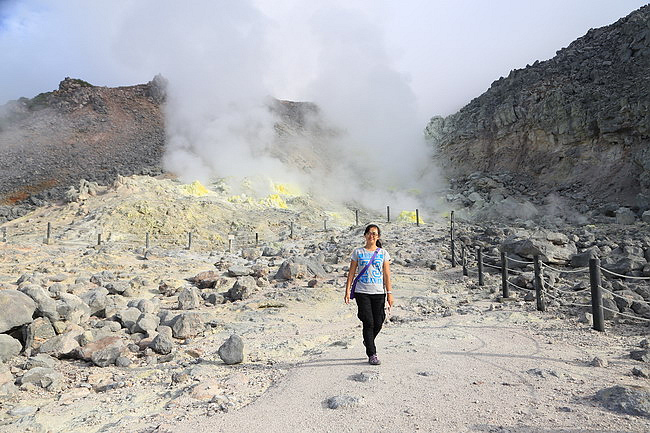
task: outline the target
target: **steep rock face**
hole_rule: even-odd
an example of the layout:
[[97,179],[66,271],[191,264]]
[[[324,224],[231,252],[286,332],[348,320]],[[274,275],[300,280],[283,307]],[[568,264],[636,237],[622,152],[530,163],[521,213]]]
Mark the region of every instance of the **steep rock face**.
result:
[[571,186],[582,190],[596,199],[614,199],[644,208],[650,207],[650,7],[645,6],[613,24],[599,29],[592,29],[585,35],[558,52],[554,58],[528,66],[494,82],[486,92],[472,101],[457,113],[447,117],[433,117],[424,132],[437,148],[443,161],[452,173],[465,174],[475,171],[507,171],[529,175],[541,183],[559,189]]

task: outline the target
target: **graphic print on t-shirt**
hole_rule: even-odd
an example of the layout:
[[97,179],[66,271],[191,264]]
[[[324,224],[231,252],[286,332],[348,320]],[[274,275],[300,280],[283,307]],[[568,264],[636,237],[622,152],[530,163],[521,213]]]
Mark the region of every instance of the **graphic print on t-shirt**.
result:
[[[383,284],[382,263],[383,265],[383,252],[380,251],[377,255],[368,269],[359,279],[363,284]],[[358,268],[361,270],[368,264],[374,253],[364,250],[358,251]]]

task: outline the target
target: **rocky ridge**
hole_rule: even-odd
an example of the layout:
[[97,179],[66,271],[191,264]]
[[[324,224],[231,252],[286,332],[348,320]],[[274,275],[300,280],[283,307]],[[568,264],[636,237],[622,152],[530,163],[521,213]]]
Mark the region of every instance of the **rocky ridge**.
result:
[[613,24],[590,31],[558,52],[552,59],[530,65],[494,82],[486,92],[473,100],[457,113],[444,118],[437,116],[432,118],[425,132],[437,149],[451,174],[467,175],[476,171],[492,173],[507,172],[530,177],[541,195],[560,189],[572,189],[589,198],[585,201],[605,202],[614,200],[642,211],[650,209],[650,98],[650,6],[645,6]]

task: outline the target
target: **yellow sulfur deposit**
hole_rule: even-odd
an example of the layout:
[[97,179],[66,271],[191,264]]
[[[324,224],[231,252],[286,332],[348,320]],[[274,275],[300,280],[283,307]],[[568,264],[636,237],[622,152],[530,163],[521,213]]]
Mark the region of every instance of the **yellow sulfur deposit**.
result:
[[260,204],[265,205],[271,207],[275,207],[285,209],[288,207],[285,201],[281,198],[279,194],[272,194],[270,195],[264,199],[260,200]]
[[207,195],[210,191],[197,180],[187,185],[183,185],[183,191],[188,194],[198,197]]
[[[414,211],[402,211],[398,217],[398,221],[403,222],[409,222],[416,223],[416,212]],[[419,223],[424,223],[423,219],[419,216]]]
[[273,185],[273,189],[279,194],[290,196],[296,196],[300,195],[299,191],[297,188],[287,184],[278,184],[274,183]]

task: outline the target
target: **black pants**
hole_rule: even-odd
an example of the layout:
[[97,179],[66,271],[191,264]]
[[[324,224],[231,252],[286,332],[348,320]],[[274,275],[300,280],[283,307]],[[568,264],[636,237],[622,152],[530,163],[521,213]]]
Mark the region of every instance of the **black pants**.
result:
[[385,306],[385,294],[372,294],[354,293],[358,308],[358,318],[363,322],[363,342],[366,348],[366,353],[369,358],[372,355],[376,354],[375,338],[381,330],[385,317],[384,304]]

